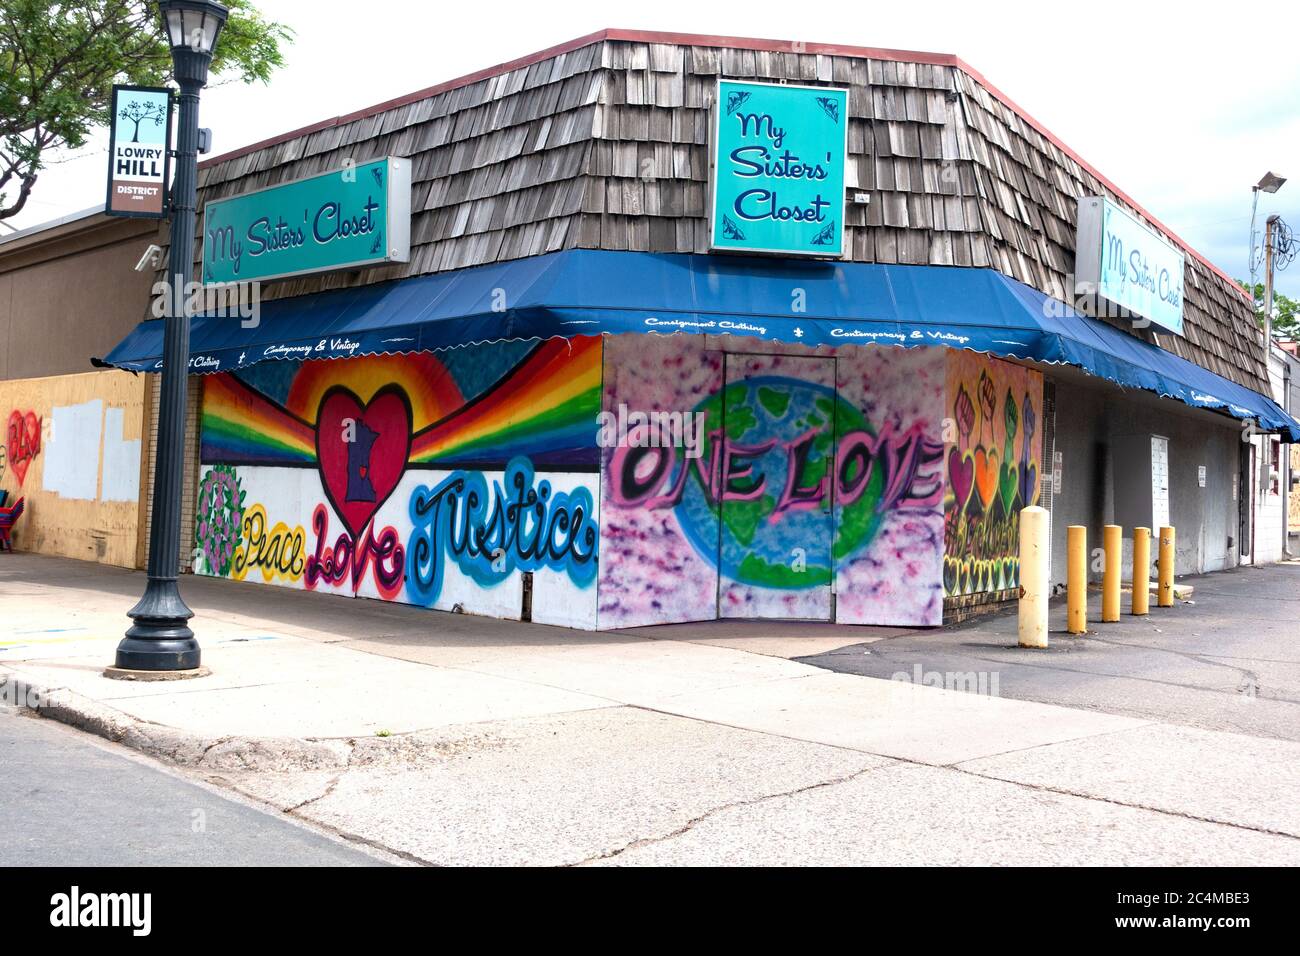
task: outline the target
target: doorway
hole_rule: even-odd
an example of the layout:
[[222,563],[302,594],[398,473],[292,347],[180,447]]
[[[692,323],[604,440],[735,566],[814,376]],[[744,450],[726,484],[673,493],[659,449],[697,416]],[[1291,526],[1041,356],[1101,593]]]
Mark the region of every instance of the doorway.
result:
[[836,360],[832,357],[726,353],[721,413],[723,437],[720,462],[718,617],[723,618],[755,618],[830,621],[834,619],[834,466],[836,450]]
[[1253,520],[1255,501],[1256,446],[1252,443],[1242,443],[1238,484],[1239,518],[1239,564],[1253,564]]

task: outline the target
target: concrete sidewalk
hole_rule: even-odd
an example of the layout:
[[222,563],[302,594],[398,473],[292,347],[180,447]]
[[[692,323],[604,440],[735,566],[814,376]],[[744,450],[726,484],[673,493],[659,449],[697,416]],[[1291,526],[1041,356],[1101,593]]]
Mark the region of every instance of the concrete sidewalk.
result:
[[[103,677],[142,576],[62,559],[22,556],[0,566],[0,591],[9,633],[0,646],[0,667],[41,691],[45,712],[171,760],[214,768],[328,766],[347,763],[359,739],[369,758],[402,746],[404,736],[446,727],[632,705],[828,743],[851,743],[889,755],[942,762],[1080,736],[1125,725],[1110,718],[1042,707],[1034,719],[1011,719],[1006,701],[830,675],[781,655],[859,642],[874,629],[805,625],[703,625],[596,634],[199,578],[184,581],[211,676],[184,681],[128,682]],[[818,708],[800,706],[815,696]]]
[[205,579],[183,581],[212,676],[181,682],[129,683],[101,677],[143,584],[141,575],[58,559],[19,555],[0,559],[0,672],[40,690],[40,711],[187,767],[289,812],[424,863],[721,862],[1300,863],[1300,743],[1173,727],[1143,719],[834,673],[787,658],[900,637],[902,630],[732,623],[591,634]]

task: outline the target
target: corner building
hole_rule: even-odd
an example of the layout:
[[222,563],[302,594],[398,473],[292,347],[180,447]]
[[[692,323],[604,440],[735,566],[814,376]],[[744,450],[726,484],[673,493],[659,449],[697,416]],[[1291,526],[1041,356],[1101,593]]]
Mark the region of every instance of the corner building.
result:
[[[197,273],[213,284],[261,281],[260,319],[254,326],[214,314],[194,319],[191,370],[201,382],[191,552],[197,574],[590,629],[741,617],[933,626],[1016,596],[1019,510],[1036,503],[1052,512],[1053,581],[1065,581],[1065,526],[1084,523],[1097,545],[1103,524],[1177,526],[1179,574],[1237,566],[1253,520],[1242,429],[1294,442],[1300,426],[1269,397],[1265,351],[1244,291],[962,61],[952,56],[811,44],[609,30],[207,161],[201,168]],[[105,356],[111,366],[158,371],[162,323],[148,320]],[[1118,242],[1145,265],[1142,279],[1108,292]],[[1081,300],[1076,257],[1098,274]],[[1080,222],[1084,204],[1103,220]]]

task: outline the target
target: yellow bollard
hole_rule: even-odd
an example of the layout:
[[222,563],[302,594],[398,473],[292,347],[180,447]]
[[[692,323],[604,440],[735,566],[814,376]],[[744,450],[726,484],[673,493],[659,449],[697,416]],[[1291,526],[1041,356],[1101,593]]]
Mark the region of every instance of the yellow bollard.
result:
[[1122,544],[1122,527],[1117,525],[1106,525],[1103,529],[1104,570],[1103,575],[1102,613],[1102,622],[1118,622],[1120,617],[1121,556]]
[[1020,515],[1019,574],[1020,588],[1019,611],[1019,645],[1027,647],[1048,648],[1048,613],[1049,575],[1048,568],[1050,553],[1048,534],[1048,511],[1036,505],[1021,509]]
[[1158,606],[1163,607],[1173,607],[1174,568],[1175,562],[1175,528],[1166,526],[1160,529],[1158,575]]
[[1067,578],[1068,632],[1074,634],[1087,633],[1087,526],[1068,526],[1067,539],[1068,563]]
[[1150,541],[1150,529],[1138,527],[1134,532],[1131,614],[1139,616],[1147,615],[1149,606]]

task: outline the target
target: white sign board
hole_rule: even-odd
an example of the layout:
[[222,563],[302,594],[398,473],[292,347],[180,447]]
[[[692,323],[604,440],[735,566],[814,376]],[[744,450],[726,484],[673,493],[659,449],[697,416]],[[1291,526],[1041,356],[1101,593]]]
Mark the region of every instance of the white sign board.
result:
[[1205,488],[1207,483],[1207,469],[1205,465],[1200,465],[1198,468],[1198,483],[1200,488]]
[[1151,439],[1152,485],[1152,530],[1159,534],[1159,529],[1169,526],[1170,520],[1168,438],[1153,435]]
[[1139,318],[1139,325],[1150,324],[1182,336],[1185,257],[1179,249],[1124,208],[1103,197],[1082,197],[1078,203],[1076,259],[1076,295],[1093,296]]

